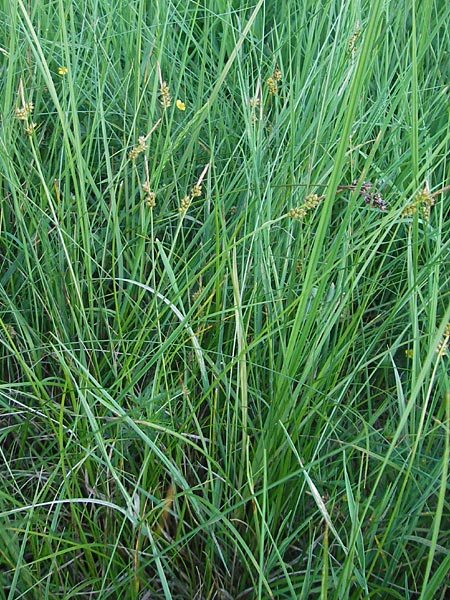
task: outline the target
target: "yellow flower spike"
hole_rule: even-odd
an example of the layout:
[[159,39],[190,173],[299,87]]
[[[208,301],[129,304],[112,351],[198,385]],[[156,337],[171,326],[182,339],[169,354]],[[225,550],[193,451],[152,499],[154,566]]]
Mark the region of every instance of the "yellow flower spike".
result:
[[180,208],[179,206],[178,210],[181,214],[185,214],[189,208],[191,204],[192,199],[190,195],[185,195],[183,199],[181,201]]
[[179,99],[177,99],[176,102],[176,107],[181,111],[185,111],[186,107],[185,103]]
[[38,127],[38,124],[34,122],[30,122],[28,126],[25,127],[25,131],[30,138],[36,131]]
[[201,185],[197,184],[195,184],[192,188],[190,194],[192,199],[193,198],[201,197],[202,191]]
[[270,77],[266,79],[266,84],[268,88],[269,94],[270,95],[277,95],[278,91],[277,81],[272,77]]
[[274,81],[281,81],[282,79],[282,74],[280,69],[276,66],[273,72],[272,78],[273,76]]
[[58,74],[62,76],[65,76],[68,72],[68,67],[64,65],[65,66],[59,66],[58,69]]
[[164,110],[171,106],[172,100],[170,93],[169,87],[165,81],[161,81],[160,92],[160,103]]
[[15,113],[16,117],[20,120],[26,121],[31,114],[33,110],[34,106],[33,102],[24,102],[22,106],[15,109]]

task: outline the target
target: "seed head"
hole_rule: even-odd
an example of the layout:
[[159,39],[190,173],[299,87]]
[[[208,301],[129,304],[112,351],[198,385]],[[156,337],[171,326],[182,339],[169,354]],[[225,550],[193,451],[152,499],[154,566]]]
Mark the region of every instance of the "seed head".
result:
[[266,84],[268,88],[269,95],[277,95],[278,91],[278,87],[277,82],[274,78],[273,76],[266,78]]
[[161,84],[160,91],[160,101],[161,105],[165,110],[171,106],[172,101],[170,93],[169,87],[165,81],[164,80]]

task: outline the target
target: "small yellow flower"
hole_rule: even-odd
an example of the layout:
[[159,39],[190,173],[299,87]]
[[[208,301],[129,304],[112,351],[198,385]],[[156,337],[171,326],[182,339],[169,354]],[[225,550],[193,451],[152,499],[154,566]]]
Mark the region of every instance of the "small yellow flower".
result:
[[58,74],[62,76],[65,76],[68,72],[68,67],[64,65],[65,66],[59,66],[58,69]]
[[177,99],[176,102],[176,107],[181,111],[185,111],[186,107],[185,103],[179,99]]
[[409,348],[405,350],[405,356],[410,359],[412,359],[414,355],[414,352],[412,348]]

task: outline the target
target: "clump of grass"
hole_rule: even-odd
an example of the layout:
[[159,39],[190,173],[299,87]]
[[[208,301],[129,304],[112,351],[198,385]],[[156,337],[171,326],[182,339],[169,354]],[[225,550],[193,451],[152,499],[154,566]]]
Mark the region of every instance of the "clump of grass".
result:
[[450,394],[448,371],[449,322],[448,149],[445,61],[449,51],[449,7],[434,0],[403,10],[377,0],[353,6],[327,0],[319,11],[315,2],[243,3],[215,2],[213,9],[197,3],[96,3],[88,10],[79,2],[28,5],[19,0],[3,10],[1,103],[0,328],[1,493],[0,498],[0,598],[119,598],[444,598],[448,589],[448,486]]

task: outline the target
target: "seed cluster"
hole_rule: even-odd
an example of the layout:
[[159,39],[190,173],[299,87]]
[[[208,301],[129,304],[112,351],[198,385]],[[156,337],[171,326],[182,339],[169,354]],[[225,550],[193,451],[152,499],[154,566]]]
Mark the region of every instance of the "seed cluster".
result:
[[421,211],[422,214],[426,221],[430,216],[430,211],[431,207],[435,204],[434,195],[430,192],[427,182],[423,189],[417,193],[412,202],[407,205],[403,210],[403,216],[410,216],[414,215],[417,211]]
[[[387,209],[387,203],[379,191],[373,191],[374,186],[371,181],[363,181],[360,188],[359,192],[364,197],[364,201],[369,205],[374,208],[384,211]],[[348,187],[356,189],[358,182],[353,180],[352,185]]]
[[288,211],[288,216],[297,220],[302,220],[306,215],[306,214],[317,206],[323,196],[321,197],[316,194],[311,194],[305,197],[305,202],[300,206],[291,208],[289,212]]
[[129,160],[135,160],[139,154],[146,151],[147,147],[146,140],[146,136],[141,135],[138,139],[138,144],[134,147],[133,147],[128,156]]
[[272,75],[266,79],[266,83],[268,90],[269,95],[278,95],[278,85],[280,81],[281,83],[282,78],[282,74],[278,66],[275,66]]
[[443,338],[439,341],[436,351],[439,356],[443,356],[447,354],[449,348],[450,330],[450,323],[447,323],[444,332]]
[[172,99],[170,93],[169,87],[165,81],[162,81],[160,89],[160,103],[164,110],[170,107],[172,103]]
[[180,214],[185,214],[190,207],[194,198],[199,198],[202,194],[202,190],[201,185],[198,183],[192,187],[189,194],[186,194],[182,199],[180,203],[179,210],[178,208]]
[[[374,184],[370,181],[363,181],[359,188],[359,193],[363,196],[365,203],[384,212],[387,208],[387,202],[379,191],[374,190]],[[306,214],[317,206],[321,200],[325,198],[325,195],[311,194],[305,197],[305,202],[300,206],[291,208],[288,212],[288,216],[297,220],[302,220],[306,215]],[[341,192],[345,190],[349,190],[353,191],[357,189],[358,185],[358,181],[354,181],[349,185],[339,185],[336,192]]]

